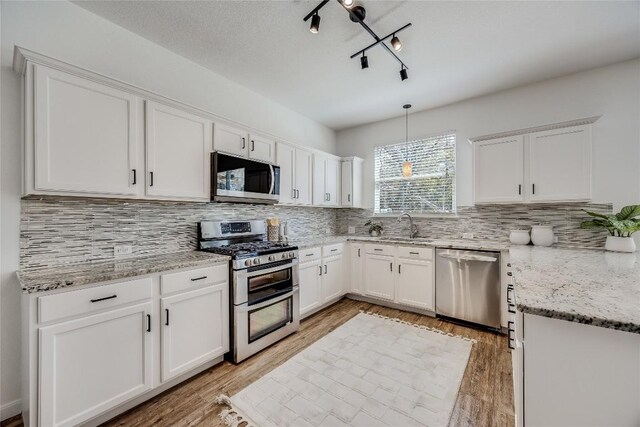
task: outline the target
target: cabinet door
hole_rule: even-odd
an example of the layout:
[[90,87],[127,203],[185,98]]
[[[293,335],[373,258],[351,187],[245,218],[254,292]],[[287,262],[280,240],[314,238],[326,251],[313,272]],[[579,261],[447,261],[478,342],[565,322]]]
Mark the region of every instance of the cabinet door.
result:
[[433,266],[431,261],[420,260],[405,258],[399,258],[397,269],[398,273],[396,291],[396,302],[402,304],[433,311],[435,311],[434,300]]
[[340,201],[339,198],[340,189],[339,187],[341,167],[341,162],[337,159],[331,158],[327,158],[325,162],[325,186],[327,194],[327,205],[332,206],[339,206]]
[[322,264],[320,259],[314,261],[299,263],[299,284],[300,312],[301,316],[305,315],[321,305],[322,301],[322,289],[321,284]]
[[353,161],[341,161],[341,206],[346,207],[353,207],[353,181],[352,177],[353,169]]
[[294,187],[296,190],[296,204],[310,205],[312,202],[312,188],[313,166],[313,154],[307,150],[297,149],[295,151],[295,174]]
[[325,177],[326,177],[325,165],[326,157],[315,153],[313,156],[313,186],[312,195],[313,205],[320,206],[325,206],[328,202],[327,197]]
[[210,196],[210,171],[211,131],[212,123],[207,119],[167,106],[147,101],[146,111],[147,175],[147,195],[171,198],[209,200]]
[[295,172],[296,151],[295,148],[285,144],[277,143],[276,148],[277,160],[277,164],[280,168],[280,203],[285,204],[291,204],[296,202],[295,198],[296,196],[294,184]]
[[335,299],[344,294],[343,260],[341,255],[323,259],[323,274],[322,278],[323,300],[325,302]]
[[166,381],[220,356],[227,352],[229,348],[229,307],[228,282],[160,299],[163,318],[162,333],[162,382]]
[[390,256],[367,254],[365,260],[365,294],[374,297],[389,300],[394,300],[394,288],[395,274],[393,268],[394,258]]
[[364,294],[363,281],[364,255],[364,249],[362,244],[357,244],[351,243],[349,246],[349,250],[350,270],[348,275],[350,284],[350,288],[349,291],[356,294]]
[[475,186],[474,197],[475,203],[491,203],[520,202],[524,201],[525,190],[523,181],[524,177],[523,167],[524,163],[524,153],[523,136],[510,137],[478,142],[474,144],[474,182]]
[[150,389],[152,385],[152,336],[150,318],[153,303],[148,302],[48,326],[39,329],[39,373],[40,377],[39,392],[40,415],[38,426],[59,426],[76,425],[98,414],[130,399]]
[[222,124],[216,123],[214,127],[214,138],[213,145],[215,151],[220,151],[239,156],[246,157],[248,152],[248,134],[246,130],[241,129]]
[[529,134],[530,189],[530,201],[554,201],[587,200],[591,198],[591,137],[590,126],[586,125]]
[[248,156],[252,159],[271,163],[275,163],[275,141],[255,135],[250,135]]
[[35,190],[62,192],[125,195],[135,195],[140,184],[142,171],[136,170],[139,139],[137,135],[138,120],[135,96],[125,92],[59,71],[38,65],[35,69],[35,87],[34,94],[35,112],[34,117],[35,141],[34,186]]

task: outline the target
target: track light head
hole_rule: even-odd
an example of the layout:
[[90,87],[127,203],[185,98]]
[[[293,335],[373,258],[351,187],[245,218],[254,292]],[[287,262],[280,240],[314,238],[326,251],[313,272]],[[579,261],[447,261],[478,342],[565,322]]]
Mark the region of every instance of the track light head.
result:
[[400,51],[402,48],[402,44],[399,38],[394,34],[392,39],[391,40],[391,44],[395,51]]
[[319,32],[320,20],[320,16],[316,13],[312,16],[311,21],[310,28],[310,32],[315,34]]
[[354,0],[343,0],[342,3],[346,8],[350,8],[353,7],[354,3]]
[[368,68],[368,58],[366,55],[365,56],[363,51],[363,56],[361,58],[361,68],[364,69]]
[[407,69],[402,66],[402,69],[400,71],[400,76],[402,81],[403,81],[409,78],[408,77]]

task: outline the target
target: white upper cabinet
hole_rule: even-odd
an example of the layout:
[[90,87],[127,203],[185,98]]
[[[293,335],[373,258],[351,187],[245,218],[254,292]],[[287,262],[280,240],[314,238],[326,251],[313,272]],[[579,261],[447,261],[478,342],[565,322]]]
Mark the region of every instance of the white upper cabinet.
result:
[[475,203],[496,202],[524,202],[524,173],[523,169],[524,163],[524,140],[523,135],[478,142],[474,146],[475,180]]
[[347,159],[343,159],[341,163],[341,206],[359,208],[363,207],[363,159],[354,157]]
[[274,163],[276,159],[276,149],[274,141],[266,138],[255,135],[250,135],[249,143],[248,148],[248,157],[252,159],[270,163]]
[[[26,192],[110,195],[136,195],[141,187],[142,174],[137,164],[139,150],[137,97],[129,93],[60,71],[43,66],[33,66],[33,98],[24,100],[27,104],[27,123],[28,135],[33,134],[33,147],[28,142],[26,150],[27,164],[35,156],[32,169],[27,165]],[[29,105],[33,101],[33,110],[29,111]]]
[[592,155],[591,124],[581,124],[508,137],[479,141],[474,143],[474,203],[556,202],[584,200],[590,200],[592,196],[591,159]]
[[210,196],[210,169],[211,133],[212,123],[207,119],[164,105],[147,101],[146,106],[146,137],[147,161],[146,194],[150,196],[157,196],[165,198],[180,199],[209,200]]
[[285,204],[290,204],[307,205],[311,204],[312,156],[311,152],[282,143],[278,142],[276,145],[276,155],[277,165],[280,166],[280,203]]
[[591,143],[590,126],[588,125],[533,133],[529,135],[530,201],[548,201],[587,200],[591,198]]
[[313,204],[319,206],[339,206],[339,188],[341,167],[340,160],[332,156],[317,153],[313,155]]
[[213,146],[215,151],[220,151],[239,156],[247,156],[248,142],[249,136],[247,131],[224,124],[216,123],[215,125]]

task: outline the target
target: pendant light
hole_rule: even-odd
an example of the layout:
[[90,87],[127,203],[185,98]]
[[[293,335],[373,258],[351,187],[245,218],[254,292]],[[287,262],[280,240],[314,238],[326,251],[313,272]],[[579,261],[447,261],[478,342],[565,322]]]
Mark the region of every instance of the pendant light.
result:
[[[402,174],[404,178],[408,178],[412,176],[412,162],[408,160],[404,160],[402,167]],[[406,104],[402,106],[405,110],[405,143],[408,143],[408,114],[410,107],[411,109],[411,104]]]

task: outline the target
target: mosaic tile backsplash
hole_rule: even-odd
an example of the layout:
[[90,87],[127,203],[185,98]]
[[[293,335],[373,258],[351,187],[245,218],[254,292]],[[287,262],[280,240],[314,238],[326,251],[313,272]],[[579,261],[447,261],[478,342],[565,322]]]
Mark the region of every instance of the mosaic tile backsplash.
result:
[[[84,262],[112,260],[114,245],[132,245],[134,256],[159,254],[196,249],[197,238],[196,223],[204,219],[250,219],[276,217],[288,222],[290,237],[299,239],[347,233],[349,224],[356,226],[356,234],[365,235],[367,231],[363,224],[371,217],[373,211],[364,209],[345,209],[180,202],[146,201],[60,197],[22,199],[20,254],[21,270],[29,270]],[[579,229],[579,223],[585,216],[581,208],[606,213],[612,211],[612,204],[572,204],[545,205],[500,205],[473,207],[458,207],[458,216],[451,218],[415,218],[422,238],[461,238],[463,233],[472,232],[475,238],[506,242],[510,229],[544,223],[552,224],[559,241],[557,246],[603,247],[606,233]],[[384,235],[407,235],[408,219],[398,223],[395,218],[376,218],[384,223]]]
[[[444,238],[462,238],[463,233],[473,233],[474,238],[508,243],[510,230],[521,228],[529,229],[531,225],[545,224],[554,226],[554,232],[558,239],[556,246],[569,247],[603,248],[608,233],[601,231],[579,229],[580,222],[588,218],[583,209],[607,214],[612,212],[612,204],[576,203],[566,203],[564,204],[523,204],[458,207],[457,215],[452,217],[418,217],[413,219],[418,228],[420,237],[437,239]],[[347,233],[350,225],[356,227],[356,234],[367,234],[368,228],[363,224],[372,217],[372,211],[363,209],[346,209],[338,211],[338,233]],[[383,223],[384,228],[383,235],[398,236],[408,236],[409,222],[406,217],[399,223],[395,217],[376,217],[374,221]]]

